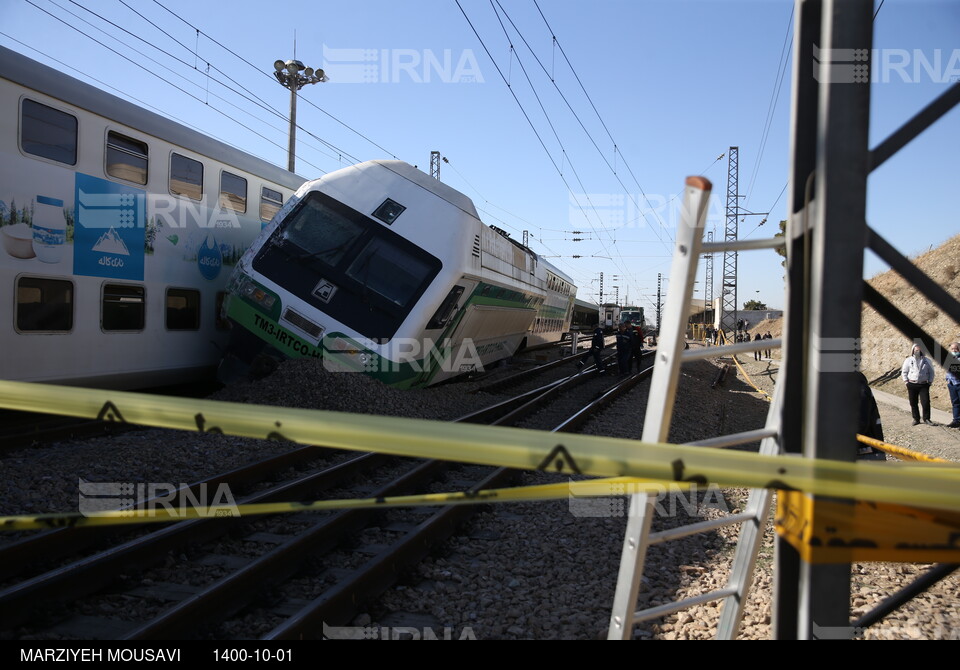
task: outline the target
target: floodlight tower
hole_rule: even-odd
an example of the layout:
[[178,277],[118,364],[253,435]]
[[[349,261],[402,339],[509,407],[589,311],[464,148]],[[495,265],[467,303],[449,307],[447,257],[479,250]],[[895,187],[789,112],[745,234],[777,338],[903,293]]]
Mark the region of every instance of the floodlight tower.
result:
[[277,60],[274,64],[275,70],[274,74],[280,84],[291,91],[289,127],[288,160],[288,171],[295,172],[296,117],[296,111],[297,91],[307,84],[312,84],[329,81],[323,70],[306,67],[300,60]]

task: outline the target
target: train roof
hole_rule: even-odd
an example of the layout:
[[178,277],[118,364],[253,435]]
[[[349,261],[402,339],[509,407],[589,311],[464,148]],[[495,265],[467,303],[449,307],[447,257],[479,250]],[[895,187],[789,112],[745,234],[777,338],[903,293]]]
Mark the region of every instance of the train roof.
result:
[[[370,160],[347,169],[368,169],[373,166],[383,167],[412,182],[443,199],[472,217],[482,221],[471,198],[457,190],[432,177],[421,170],[401,160]],[[512,238],[505,232],[494,226],[488,226],[501,234],[510,242],[535,257],[557,275],[571,285],[575,285],[572,278],[554,265],[543,260],[532,250]]]
[[304,182],[304,178],[236,148],[83,82],[7,48],[0,46],[0,76],[28,88],[51,96],[66,103],[99,115],[189,150],[257,175],[262,178],[295,190]]
[[369,165],[379,165],[410,181],[441,198],[476,219],[480,219],[474,204],[471,198],[411,165],[401,160],[372,160],[355,166],[362,169]]
[[599,305],[582,300],[578,298],[575,301],[575,309],[578,308],[582,310],[595,311],[599,311]]

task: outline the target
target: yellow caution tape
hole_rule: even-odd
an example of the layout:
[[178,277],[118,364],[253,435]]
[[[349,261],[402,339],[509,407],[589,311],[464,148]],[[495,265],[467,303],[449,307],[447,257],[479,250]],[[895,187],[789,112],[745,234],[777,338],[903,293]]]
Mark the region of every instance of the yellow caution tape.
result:
[[329,447],[572,474],[638,478],[680,482],[803,491],[831,497],[881,501],[960,511],[960,468],[937,464],[857,463],[756,454],[622,439],[497,427],[244,404],[5,381],[0,381],[0,407],[124,422],[141,425],[324,445]]
[[[736,355],[733,355],[732,358],[736,366],[749,385],[755,389],[755,391],[763,395],[767,401],[771,401],[771,398],[767,392],[759,388],[752,380],[740,363]],[[726,338],[722,330],[720,330],[720,340],[721,344],[727,344]]]
[[891,444],[859,434],[857,436],[858,441],[872,446],[885,452],[890,453],[909,460],[917,461],[943,463],[952,463],[952,461],[929,456],[906,448]]
[[640,493],[661,494],[669,487],[671,491],[697,489],[694,483],[659,482],[629,477],[616,477],[542,485],[473,491],[396,496],[380,498],[326,500],[307,502],[277,502],[233,505],[221,501],[208,507],[180,506],[168,503],[155,508],[106,511],[85,514],[64,513],[0,516],[0,530],[15,531],[85,526],[89,527],[193,520],[203,518],[225,518],[274,514],[373,508],[412,507],[540,501],[575,498],[620,496]]
[[927,509],[909,508],[898,505],[853,501],[812,500],[810,496],[797,492],[778,492],[776,529],[808,563],[845,563],[856,561],[932,562],[960,563],[960,514]]

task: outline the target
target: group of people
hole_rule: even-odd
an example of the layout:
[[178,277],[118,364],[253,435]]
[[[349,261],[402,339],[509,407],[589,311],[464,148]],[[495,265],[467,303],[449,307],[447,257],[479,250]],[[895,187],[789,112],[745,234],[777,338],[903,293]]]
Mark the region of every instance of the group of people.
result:
[[[707,325],[704,330],[704,341],[707,347],[718,343],[717,339],[719,335],[719,331],[712,325]],[[735,336],[735,342],[740,342],[751,341],[749,333],[742,331],[738,331]],[[771,358],[772,349],[766,349],[762,351],[759,350],[755,352],[755,360],[760,361],[762,357]],[[755,341],[773,339],[772,334],[768,331],[761,335],[759,332],[754,335],[753,340]],[[738,325],[741,326],[747,322],[738,319]]]
[[[760,350],[755,351],[755,360],[758,361],[762,360],[761,352],[767,359],[771,358],[771,349],[767,349],[762,351]],[[768,331],[762,335],[759,332],[754,335],[754,341],[759,341],[773,339],[772,334]]]
[[[901,369],[901,379],[906,385],[914,426],[918,425],[922,422],[929,425],[937,425],[931,420],[930,397],[929,389],[936,377],[932,362],[924,355],[920,345],[914,344],[911,355],[906,358]],[[951,428],[960,428],[960,343],[955,342],[950,345],[950,356],[945,362],[947,386],[952,406],[952,422],[947,426]]]
[[629,374],[632,370],[633,362],[636,361],[637,371],[640,371],[641,357],[643,352],[642,343],[642,337],[637,327],[632,324],[624,322],[619,325],[616,340],[616,344],[618,367],[620,374]]
[[[621,323],[616,334],[616,348],[618,369],[621,374],[628,374],[632,371],[633,362],[636,361],[638,372],[640,368],[640,363],[643,352],[643,345],[642,336],[639,327],[626,323]],[[596,366],[600,374],[606,374],[605,365],[602,359],[601,353],[605,346],[605,338],[603,329],[598,327],[595,331],[591,343],[591,352]]]

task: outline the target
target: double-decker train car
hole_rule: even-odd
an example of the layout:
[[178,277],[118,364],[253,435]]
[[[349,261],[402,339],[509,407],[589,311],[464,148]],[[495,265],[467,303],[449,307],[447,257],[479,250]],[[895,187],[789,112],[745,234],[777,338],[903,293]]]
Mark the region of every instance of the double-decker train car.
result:
[[222,379],[253,366],[254,371],[284,358],[309,357],[321,359],[328,369],[364,372],[398,388],[432,384],[510,356],[521,348],[559,341],[569,327],[577,290],[570,278],[500,230],[482,223],[470,198],[402,161],[370,161],[333,172],[300,188],[239,262],[231,279],[226,316],[235,326],[229,354],[222,365]]
[[577,298],[575,302],[571,325],[571,330],[583,333],[592,333],[599,326],[599,306],[595,304]]
[[302,178],[4,48],[0,48],[0,334],[3,344],[0,378],[122,388],[135,388],[182,382],[215,370],[227,339],[224,325],[217,317],[231,267],[291,194],[304,182]]

